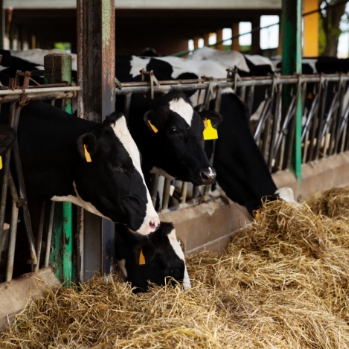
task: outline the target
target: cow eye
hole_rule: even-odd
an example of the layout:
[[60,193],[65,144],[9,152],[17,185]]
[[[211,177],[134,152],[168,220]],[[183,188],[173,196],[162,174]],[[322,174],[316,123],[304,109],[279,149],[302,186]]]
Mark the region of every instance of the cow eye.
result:
[[172,268],[174,269],[170,269],[170,275],[176,279],[182,278],[180,277],[182,276],[181,273],[180,269],[176,268]]
[[126,171],[126,169],[121,165],[116,165],[118,166],[113,166],[114,171],[121,173],[125,173]]
[[170,132],[172,134],[178,134],[178,131],[176,127],[171,127]]

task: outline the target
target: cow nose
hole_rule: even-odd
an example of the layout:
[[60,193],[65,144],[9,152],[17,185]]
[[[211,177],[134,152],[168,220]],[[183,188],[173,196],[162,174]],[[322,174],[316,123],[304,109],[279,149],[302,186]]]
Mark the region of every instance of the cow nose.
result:
[[206,185],[211,184],[215,181],[216,177],[216,173],[215,169],[209,167],[205,169],[202,169],[200,173],[200,177],[202,182],[202,184]]
[[158,216],[153,218],[149,221],[149,225],[151,232],[153,232],[157,230],[160,224],[160,221]]

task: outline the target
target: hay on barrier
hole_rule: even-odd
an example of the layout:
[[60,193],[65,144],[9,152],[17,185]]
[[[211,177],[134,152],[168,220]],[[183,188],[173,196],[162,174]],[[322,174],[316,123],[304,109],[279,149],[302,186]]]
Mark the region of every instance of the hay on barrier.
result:
[[258,219],[234,237],[226,253],[222,257],[206,252],[189,257],[187,262],[190,276],[193,280],[193,288],[185,292],[179,287],[153,287],[149,293],[133,295],[128,285],[115,280],[106,284],[102,278],[97,278],[80,286],[50,290],[44,300],[30,303],[7,331],[0,334],[1,348],[178,348],[349,348],[349,226],[346,220],[334,219],[314,214],[306,203],[296,204],[281,202],[269,202],[264,205]]

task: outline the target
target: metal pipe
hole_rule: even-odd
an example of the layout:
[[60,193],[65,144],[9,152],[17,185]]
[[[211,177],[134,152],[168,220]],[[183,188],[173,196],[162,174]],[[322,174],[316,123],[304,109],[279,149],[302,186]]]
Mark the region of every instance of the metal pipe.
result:
[[37,262],[34,267],[34,271],[38,271],[40,266],[41,251],[42,247],[43,230],[44,226],[45,210],[45,202],[42,202],[40,210],[40,215],[39,219],[38,232],[36,239],[36,248]]
[[45,258],[44,263],[44,267],[48,267],[49,263],[50,253],[51,249],[52,233],[53,227],[54,213],[55,203],[56,202],[52,201],[50,203],[50,209],[48,226],[46,243]]
[[171,179],[166,177],[165,180],[164,190],[163,195],[162,206],[162,210],[166,210],[168,208],[169,200],[170,193]]

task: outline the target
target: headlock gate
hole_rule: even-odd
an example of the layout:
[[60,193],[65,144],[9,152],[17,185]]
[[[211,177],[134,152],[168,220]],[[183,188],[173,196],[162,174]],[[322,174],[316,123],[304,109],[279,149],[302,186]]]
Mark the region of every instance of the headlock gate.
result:
[[[284,76],[277,75],[253,78],[241,78],[233,70],[227,79],[216,79],[204,77],[198,80],[166,81],[158,81],[150,71],[150,82],[132,83],[121,83],[116,80],[116,95],[125,95],[124,114],[129,115],[132,94],[137,93],[153,95],[169,91],[173,87],[186,91],[198,91],[197,100],[204,108],[208,108],[211,100],[214,100],[214,110],[219,111],[222,94],[230,91],[238,94],[246,104],[250,112],[254,112],[250,118],[251,130],[271,173],[288,170],[292,164],[292,152],[294,144],[296,123],[296,101],[299,95],[302,101],[301,157],[295,160],[305,164],[348,151],[349,145],[348,117],[349,113],[348,96],[349,75],[344,74],[326,75],[306,75]],[[24,183],[21,168],[18,146],[17,142],[4,156],[4,162],[0,217],[0,281],[12,281],[18,211],[20,207],[23,212],[23,219],[29,246],[32,269],[38,271],[42,259],[42,267],[48,266],[51,250],[54,204],[51,205],[44,234],[44,205],[43,203],[38,231],[33,235],[26,199]],[[62,100],[74,98],[79,87],[62,84],[39,86],[29,86],[31,74],[19,72],[11,88],[1,88],[0,93],[0,104],[11,103],[10,125],[16,130],[20,116],[21,107],[30,100]],[[150,189],[153,202],[158,205],[158,212],[168,212],[210,200],[214,197],[210,192],[210,187],[203,188],[197,187],[192,188],[191,184],[166,178],[158,174],[152,174],[152,185]],[[3,231],[4,224],[7,192],[10,192],[12,216],[9,234]],[[76,277],[80,278],[83,273],[76,257]],[[12,156],[17,171],[14,175],[10,170],[10,160]],[[282,108],[285,98],[289,100],[287,109]],[[285,96],[286,84],[290,93]],[[78,251],[78,256],[82,255],[83,251]],[[62,258],[62,254],[55,257]]]

